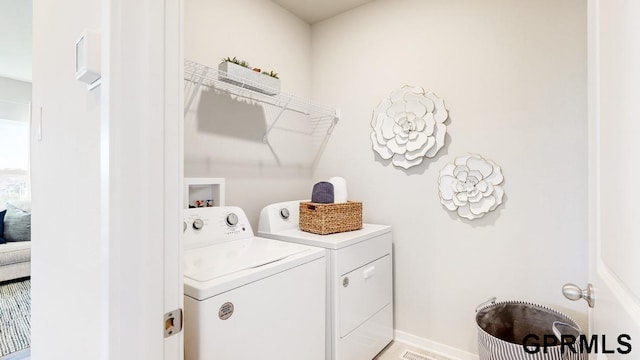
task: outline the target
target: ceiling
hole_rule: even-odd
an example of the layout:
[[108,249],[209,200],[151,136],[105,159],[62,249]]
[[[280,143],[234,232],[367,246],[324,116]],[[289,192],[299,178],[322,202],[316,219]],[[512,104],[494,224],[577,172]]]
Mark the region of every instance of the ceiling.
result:
[[329,18],[357,7],[375,0],[271,0],[273,1],[305,21],[310,24]]
[[0,50],[0,76],[26,81],[31,81],[32,73],[32,0],[0,0]]

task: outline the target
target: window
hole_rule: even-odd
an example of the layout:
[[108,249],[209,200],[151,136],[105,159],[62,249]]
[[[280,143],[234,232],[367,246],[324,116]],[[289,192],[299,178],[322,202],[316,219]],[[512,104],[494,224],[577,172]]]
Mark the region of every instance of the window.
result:
[[27,200],[29,197],[29,123],[25,121],[8,120],[0,118],[0,207],[3,207],[5,203],[17,200]]

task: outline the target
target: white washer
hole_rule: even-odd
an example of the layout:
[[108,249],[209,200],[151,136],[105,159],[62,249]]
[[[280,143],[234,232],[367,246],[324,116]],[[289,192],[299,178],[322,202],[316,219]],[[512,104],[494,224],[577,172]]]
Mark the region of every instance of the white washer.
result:
[[308,246],[255,237],[245,214],[239,207],[213,207],[206,208],[185,209],[184,260],[184,289],[185,293],[184,330],[186,360],[230,359],[274,359],[297,360],[302,359],[325,360],[326,250]]
[[329,260],[327,272],[327,360],[371,360],[393,340],[392,252],[392,230],[390,226],[367,224],[363,224],[363,229],[354,231],[327,235],[317,235],[299,230],[299,200],[268,205],[261,211],[258,235],[265,237],[301,244],[325,248],[329,250]]

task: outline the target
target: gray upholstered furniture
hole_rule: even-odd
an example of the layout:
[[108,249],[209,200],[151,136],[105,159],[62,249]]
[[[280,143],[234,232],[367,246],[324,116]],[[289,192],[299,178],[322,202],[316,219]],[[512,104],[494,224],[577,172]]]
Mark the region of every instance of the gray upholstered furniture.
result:
[[[14,239],[5,243],[0,244],[0,282],[26,277],[30,277],[31,259],[30,222],[30,215],[29,217],[29,233],[27,241],[21,241],[25,239]],[[16,206],[30,214],[30,203],[26,202],[21,202]],[[12,234],[18,234],[22,233],[14,228]],[[6,227],[8,219],[4,218],[4,227]],[[6,209],[0,208],[0,212]],[[5,231],[5,236],[8,234]]]
[[4,244],[0,244],[0,282],[26,277],[30,276],[31,258],[31,241],[25,241],[23,242],[9,242]]

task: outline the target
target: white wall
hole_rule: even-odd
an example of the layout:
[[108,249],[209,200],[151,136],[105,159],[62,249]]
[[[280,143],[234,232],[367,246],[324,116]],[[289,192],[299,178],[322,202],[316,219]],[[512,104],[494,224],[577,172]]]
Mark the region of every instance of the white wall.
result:
[[27,121],[29,120],[29,105],[31,101],[31,83],[0,76],[0,119]]
[[[59,2],[44,0],[34,3],[34,34],[33,107],[34,120],[31,138],[32,194],[32,358],[37,359],[101,359],[107,352],[103,344],[107,335],[104,309],[107,300],[104,267],[106,255],[102,250],[100,217],[101,213],[100,186],[100,89],[88,93],[86,85],[75,80],[74,43],[84,27],[101,27],[101,0],[69,0],[61,7]],[[37,121],[39,116],[42,107],[42,141],[36,141]]]
[[[463,1],[380,0],[312,26],[312,98],[341,107],[343,117],[335,130],[313,179],[317,181],[338,175],[348,179],[350,199],[363,200],[365,221],[394,226],[395,259],[395,327],[402,332],[476,354],[475,306],[494,295],[500,300],[517,299],[549,305],[584,320],[587,305],[564,300],[560,287],[567,282],[587,284],[587,179],[587,110],[586,1],[509,1],[505,0]],[[421,86],[443,98],[450,113],[447,144],[438,156],[407,172],[374,155],[369,137],[372,111],[382,98],[406,84]],[[456,157],[469,152],[478,153],[494,161],[504,169],[506,198],[502,206],[481,220],[465,221],[448,212],[438,201],[437,172]]]
[[31,100],[31,83],[29,82],[18,80],[0,76],[0,99],[5,100],[22,103],[29,103]]
[[0,76],[31,82],[32,52],[32,0],[2,0],[0,3],[0,50]]
[[[276,109],[268,108],[265,115],[260,108],[232,100],[218,93],[205,90],[191,108],[185,119],[185,177],[226,177],[226,204],[243,207],[255,228],[260,209],[270,203],[311,196],[311,170],[307,161],[305,139],[288,132],[275,129],[271,134],[272,144],[283,163],[278,164],[267,146],[261,140],[267,125],[276,114]],[[279,72],[283,91],[307,98],[310,92],[310,26],[277,5],[270,1],[241,0],[232,2],[219,0],[185,0],[185,58],[216,68],[222,58],[234,56],[264,70]],[[300,119],[286,113],[280,125],[291,128],[300,127]],[[232,110],[215,105],[224,101]]]
[[[32,155],[33,200],[32,231],[32,358],[40,359],[182,359],[182,334],[164,339],[165,313],[182,307],[181,245],[182,137],[181,94],[181,0],[90,0],[66,1],[64,7],[53,1],[41,0],[34,7],[34,41]],[[85,84],[75,80],[75,41],[85,28],[100,29],[102,36],[101,57],[102,85],[90,92]],[[40,113],[42,117],[42,141],[38,138]]]

